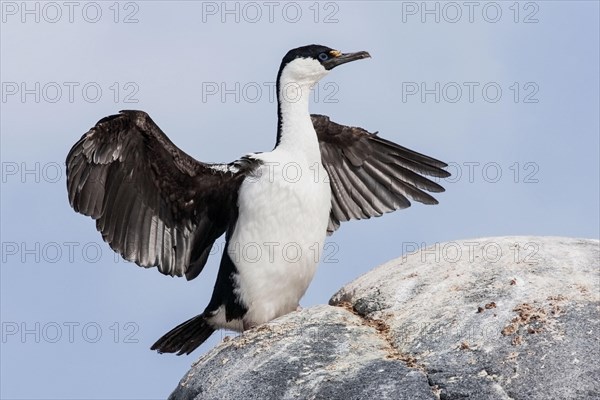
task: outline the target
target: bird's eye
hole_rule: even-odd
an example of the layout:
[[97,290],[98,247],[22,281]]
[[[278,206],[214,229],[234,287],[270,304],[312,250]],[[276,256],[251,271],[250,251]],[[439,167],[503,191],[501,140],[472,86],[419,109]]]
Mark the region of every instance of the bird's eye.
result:
[[320,59],[318,60],[324,61],[328,59],[330,57],[326,54],[328,53],[320,53],[318,57]]

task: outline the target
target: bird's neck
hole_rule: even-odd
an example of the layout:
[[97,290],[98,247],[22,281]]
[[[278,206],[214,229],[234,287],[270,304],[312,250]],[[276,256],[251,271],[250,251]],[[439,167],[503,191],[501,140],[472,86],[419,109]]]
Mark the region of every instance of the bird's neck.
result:
[[280,149],[295,153],[302,153],[307,157],[320,159],[320,153],[318,141],[312,122],[309,111],[309,100],[312,81],[300,82],[291,80],[282,75],[278,81],[277,88],[278,110],[278,127],[276,149]]

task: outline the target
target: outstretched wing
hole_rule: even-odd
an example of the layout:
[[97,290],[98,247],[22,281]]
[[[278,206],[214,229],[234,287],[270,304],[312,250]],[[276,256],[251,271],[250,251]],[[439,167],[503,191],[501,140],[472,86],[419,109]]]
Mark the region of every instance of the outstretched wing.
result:
[[197,161],[175,146],[144,111],[121,111],[121,113],[102,119],[73,146],[66,159],[69,202],[75,211],[93,218],[105,241],[124,258],[144,267],[157,266],[161,273],[173,276],[185,275],[188,280],[195,278],[203,269],[214,241],[225,232],[228,226],[237,216],[237,190],[246,175],[252,171],[255,161],[246,158],[230,164],[206,164]]
[[437,204],[437,200],[426,192],[443,192],[444,188],[422,175],[444,178],[451,175],[441,168],[447,167],[445,163],[395,144],[361,128],[341,125],[331,121],[327,116],[312,114],[312,120],[320,145],[322,163],[329,175],[332,194],[332,207],[327,231],[329,235],[338,228],[341,222],[357,219],[367,219],[392,211],[410,206],[409,198],[426,204]]

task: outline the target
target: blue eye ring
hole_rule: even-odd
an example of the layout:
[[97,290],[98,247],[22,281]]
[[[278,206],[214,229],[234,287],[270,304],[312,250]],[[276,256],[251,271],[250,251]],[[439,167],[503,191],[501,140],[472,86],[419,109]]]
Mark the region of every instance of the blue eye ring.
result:
[[328,54],[323,52],[318,55],[319,60],[324,61],[328,59],[329,58]]

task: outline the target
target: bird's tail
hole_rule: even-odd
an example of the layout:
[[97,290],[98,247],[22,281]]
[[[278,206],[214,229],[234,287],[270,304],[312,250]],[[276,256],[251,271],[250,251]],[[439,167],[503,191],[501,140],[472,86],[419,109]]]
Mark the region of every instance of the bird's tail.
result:
[[151,350],[156,350],[160,353],[173,353],[177,352],[177,355],[189,354],[202,344],[216,330],[209,324],[202,313],[180,324],[164,335],[152,345]]

